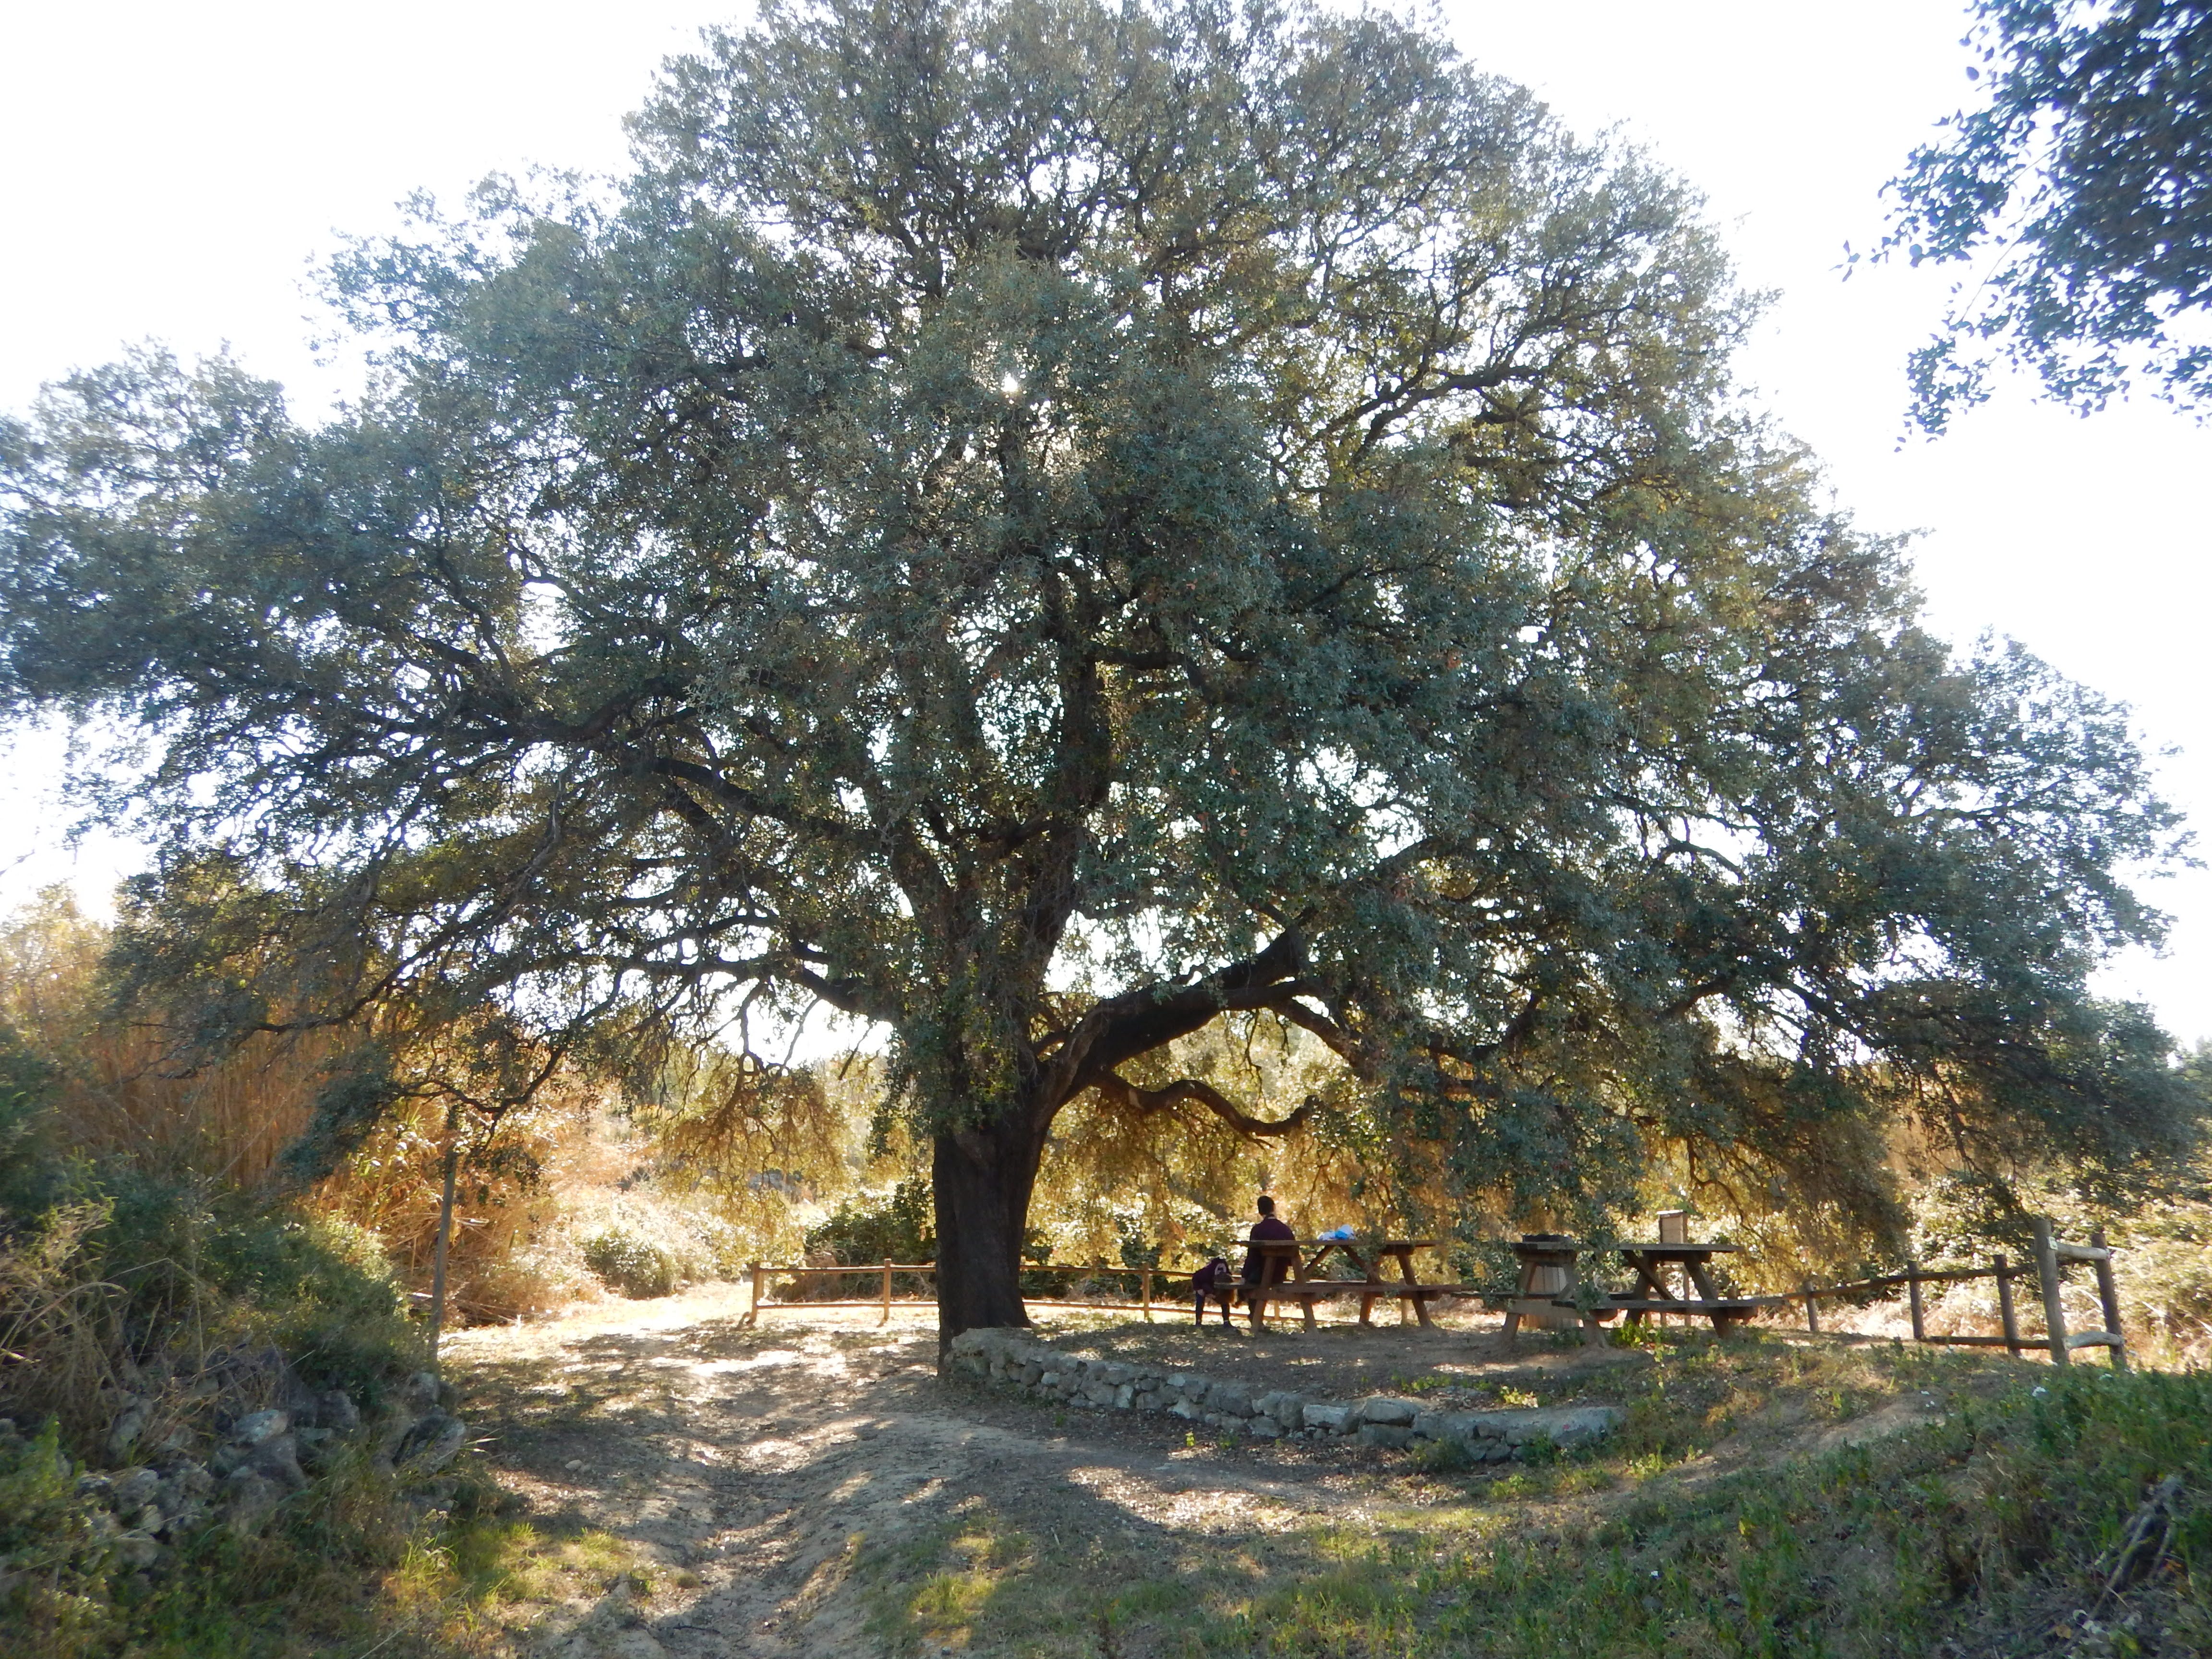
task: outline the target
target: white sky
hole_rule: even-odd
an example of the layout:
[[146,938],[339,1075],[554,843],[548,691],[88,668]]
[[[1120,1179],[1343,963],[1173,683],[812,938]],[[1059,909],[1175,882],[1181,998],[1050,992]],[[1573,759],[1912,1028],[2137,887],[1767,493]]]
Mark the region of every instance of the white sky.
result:
[[[1784,422],[1827,461],[1839,500],[1870,527],[1923,531],[1917,560],[1936,627],[1962,641],[1987,629],[2014,636],[2069,673],[2134,706],[2144,737],[2162,749],[2166,793],[2199,821],[2212,817],[2212,753],[2197,684],[2208,592],[2206,516],[2192,510],[2212,433],[2146,400],[2084,422],[2009,391],[1938,441],[1902,441],[1903,360],[1939,312],[1950,274],[1882,269],[1838,280],[1842,245],[1870,246],[1882,228],[1879,186],[1966,94],[1961,10],[1940,0],[1820,7],[1714,0],[1586,0],[1573,8],[1447,0],[1441,16],[1477,63],[1536,88],[1577,129],[1617,126],[1705,191],[1749,285],[1781,293],[1743,368]],[[544,0],[392,0],[372,8],[214,1],[61,5],[0,2],[0,409],[21,410],[41,382],[153,337],[190,356],[228,341],[250,368],[286,382],[307,409],[345,391],[347,370],[314,362],[303,273],[337,231],[376,232],[395,223],[394,203],[419,186],[451,198],[487,172],[543,166],[612,172],[624,159],[618,118],[641,99],[657,63],[732,12],[659,0],[586,7]],[[61,742],[21,739],[0,782],[0,905],[61,877],[101,891],[130,854],[98,842],[70,854],[46,791]],[[2166,957],[2116,963],[2106,988],[2148,1000],[2184,1039],[2212,1038],[2212,879],[2198,871],[2147,890],[2179,919]]]

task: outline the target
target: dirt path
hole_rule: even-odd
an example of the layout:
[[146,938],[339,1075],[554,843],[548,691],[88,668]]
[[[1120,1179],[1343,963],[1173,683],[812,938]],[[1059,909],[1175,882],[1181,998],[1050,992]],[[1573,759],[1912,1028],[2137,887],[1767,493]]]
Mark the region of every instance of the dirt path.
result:
[[[603,1532],[640,1571],[588,1601],[518,1607],[518,1647],[567,1659],[950,1653],[876,1589],[911,1563],[910,1580],[939,1570],[950,1541],[988,1556],[992,1538],[1024,1540],[1031,1564],[1080,1560],[1123,1583],[1161,1581],[1225,1560],[1250,1561],[1263,1579],[1277,1554],[1336,1526],[1406,1532],[1424,1503],[1466,1504],[1466,1486],[1426,1481],[1400,1456],[1333,1445],[1222,1446],[1169,1418],[1053,1410],[936,1376],[934,1319],[902,1310],[886,1328],[868,1312],[771,1313],[763,1329],[743,1328],[744,1294],[719,1287],[655,1302],[605,1305],[548,1324],[467,1332],[452,1340],[452,1370],[501,1484],[526,1496],[534,1524],[550,1537]],[[1098,1331],[1077,1316],[1041,1332],[1060,1345],[1198,1369],[1344,1397],[1393,1388],[1481,1401],[1539,1389],[1548,1405],[1583,1393],[1636,1388],[1648,1357],[1635,1351],[1506,1346],[1494,1334],[1462,1329],[1286,1332],[1256,1341],[1170,1323]],[[1087,1637],[1024,1643],[1028,1652],[1094,1652]],[[1521,1503],[1513,1524],[1545,1524],[1545,1504]]]
[[[1320,1516],[1356,1522],[1379,1502],[1403,1502],[1402,1480],[1340,1447],[1240,1452],[1200,1443],[1172,1419],[1050,1413],[936,1378],[934,1323],[902,1310],[884,1328],[870,1315],[772,1314],[762,1330],[742,1328],[743,1295],[716,1289],[657,1302],[596,1308],[561,1322],[465,1333],[452,1340],[450,1360],[495,1470],[543,1522],[610,1532],[659,1569],[647,1597],[616,1589],[598,1605],[556,1616],[532,1646],[563,1655],[790,1656],[876,1651],[850,1572],[862,1542],[895,1551],[902,1539],[938,1536],[979,1503],[1052,1543],[1108,1536],[1142,1558],[1206,1536],[1249,1538]],[[1137,1334],[1152,1358],[1176,1356],[1220,1375],[1279,1376],[1286,1385],[1356,1394],[1413,1373],[1461,1381],[1486,1371],[1511,1376],[1575,1360],[1547,1352],[1494,1358],[1465,1332],[1325,1332],[1316,1337],[1233,1338],[1163,1327]],[[1057,1333],[1071,1346],[1091,1346],[1080,1329]]]

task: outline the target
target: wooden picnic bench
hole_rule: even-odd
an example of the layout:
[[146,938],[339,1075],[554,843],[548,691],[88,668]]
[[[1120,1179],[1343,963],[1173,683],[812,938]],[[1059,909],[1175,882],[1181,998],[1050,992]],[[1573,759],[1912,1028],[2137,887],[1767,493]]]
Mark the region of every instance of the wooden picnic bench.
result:
[[[1607,1297],[1593,1310],[1594,1316],[1601,1320],[1620,1314],[1629,1324],[1640,1324],[1648,1314],[1671,1314],[1709,1318],[1716,1330],[1723,1333],[1748,1319],[1762,1304],[1758,1299],[1725,1297],[1713,1280],[1708,1266],[1714,1255],[1741,1248],[1732,1244],[1667,1239],[1655,1243],[1620,1244],[1615,1248],[1639,1280],[1635,1293]],[[1697,1293],[1693,1297],[1681,1294],[1669,1281],[1668,1269],[1678,1266],[1686,1273]]]
[[[1277,1300],[1298,1302],[1305,1329],[1316,1328],[1313,1305],[1317,1300],[1357,1297],[1360,1301],[1359,1323],[1371,1325],[1371,1309],[1377,1299],[1398,1300],[1401,1314],[1408,1303],[1419,1326],[1434,1327],[1426,1305],[1430,1300],[1472,1294],[1470,1287],[1452,1284],[1422,1284],[1411,1261],[1415,1250],[1434,1248],[1434,1240],[1288,1240],[1251,1241],[1263,1262],[1261,1283],[1238,1285],[1252,1310],[1255,1329],[1263,1328],[1267,1304]],[[1359,1279],[1327,1279],[1312,1276],[1333,1255],[1340,1254],[1362,1273]],[[1395,1259],[1401,1276],[1396,1284],[1383,1277],[1382,1265]]]
[[[1687,1212],[1672,1210],[1659,1214],[1661,1237],[1657,1243],[1615,1245],[1638,1282],[1630,1294],[1605,1296],[1585,1308],[1576,1297],[1578,1255],[1588,1247],[1574,1238],[1549,1233],[1525,1235],[1510,1246],[1522,1267],[1517,1294],[1504,1300],[1505,1336],[1511,1339],[1524,1324],[1565,1331],[1580,1326],[1586,1343],[1601,1341],[1604,1326],[1617,1316],[1638,1325],[1650,1314],[1672,1314],[1707,1318],[1723,1334],[1765,1304],[1759,1299],[1723,1297],[1712,1279],[1707,1265],[1714,1255],[1739,1249],[1732,1244],[1693,1243],[1687,1238]],[[1677,1268],[1686,1273],[1696,1295],[1684,1295],[1669,1281]]]

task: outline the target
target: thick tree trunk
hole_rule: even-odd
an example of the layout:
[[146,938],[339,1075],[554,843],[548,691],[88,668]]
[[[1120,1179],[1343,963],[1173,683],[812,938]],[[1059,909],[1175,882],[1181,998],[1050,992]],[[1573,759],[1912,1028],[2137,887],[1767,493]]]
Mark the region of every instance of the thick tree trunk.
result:
[[933,1173],[937,1238],[937,1273],[940,1360],[953,1337],[968,1328],[1030,1325],[1018,1283],[1028,1208],[1043,1147],[1043,1135],[1017,1121],[989,1128],[939,1135],[934,1143]]

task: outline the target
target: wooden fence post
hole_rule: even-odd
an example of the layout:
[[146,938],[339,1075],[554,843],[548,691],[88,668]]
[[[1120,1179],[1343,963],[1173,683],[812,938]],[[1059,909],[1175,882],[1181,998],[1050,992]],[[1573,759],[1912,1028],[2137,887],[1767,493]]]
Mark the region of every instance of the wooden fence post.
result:
[[2062,1367],[2070,1363],[2062,1301],[2058,1262],[2053,1245],[2052,1223],[2047,1217],[2032,1217],[2036,1260],[2045,1315],[2048,1346],[2052,1363]]
[[[2109,1350],[2112,1369],[2124,1371],[2127,1369],[2119,1302],[2110,1255],[2105,1255],[2094,1263],[2106,1328],[2114,1339],[2114,1345]],[[2092,1245],[2100,1249],[2107,1249],[2105,1231],[2100,1226],[2093,1229],[2089,1237]]]
[[756,1261],[747,1263],[750,1292],[750,1304],[740,1323],[742,1328],[757,1328],[763,1297],[763,1273],[762,1264]]
[[887,1326],[890,1319],[892,1290],[892,1263],[890,1258],[884,1258],[882,1267],[881,1308],[879,1323]]
[[1910,1313],[1913,1340],[1917,1342],[1924,1342],[1926,1339],[1919,1266],[1917,1259],[1908,1259],[1907,1273]]
[[1817,1308],[1817,1301],[1810,1280],[1802,1282],[1802,1287],[1809,1334],[1819,1334],[1820,1329]]
[[1145,1322],[1152,1322],[1152,1270],[1149,1266],[1140,1271],[1140,1297],[1142,1304]]
[[2000,1253],[1995,1256],[1995,1267],[2002,1332],[2009,1356],[2019,1357],[2022,1352],[2011,1284],[2012,1272],[2006,1255]]

